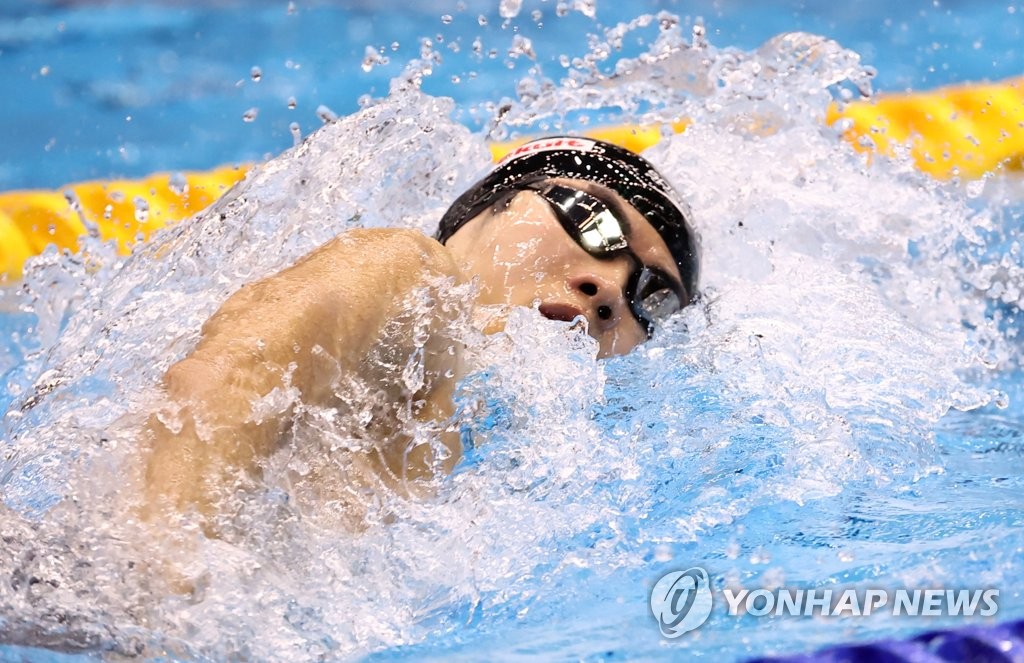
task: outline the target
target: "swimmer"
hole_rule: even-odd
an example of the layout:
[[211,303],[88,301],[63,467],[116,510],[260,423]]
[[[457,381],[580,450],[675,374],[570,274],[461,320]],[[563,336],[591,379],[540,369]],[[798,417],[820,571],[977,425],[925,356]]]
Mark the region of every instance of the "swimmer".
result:
[[[146,516],[198,512],[211,532],[225,496],[259,474],[261,465],[279,446],[295,420],[295,406],[271,407],[276,395],[296,393],[301,404],[353,411],[361,398],[374,401],[374,418],[357,433],[368,441],[367,450],[353,452],[344,465],[347,476],[313,476],[319,498],[346,504],[382,488],[407,496],[424,495],[432,478],[451,471],[462,455],[459,433],[451,423],[453,390],[460,374],[460,346],[450,332],[457,311],[440,304],[447,288],[474,281],[475,307],[536,306],[543,316],[556,320],[584,319],[602,357],[625,354],[651,337],[665,317],[694,301],[698,287],[699,248],[682,199],[644,158],[611,144],[582,138],[556,137],[531,142],[512,152],[496,169],[458,198],[442,218],[435,238],[403,229],[348,230],[277,274],[239,289],[205,324],[197,348],[167,371],[162,382],[169,402],[148,420],[150,447],[145,466]],[[403,416],[437,425],[441,446],[414,442],[401,421]],[[417,357],[422,363],[423,385],[411,394],[402,370]],[[426,318],[410,314],[410,301],[428,302]],[[499,315],[483,331],[498,332],[504,324]]]

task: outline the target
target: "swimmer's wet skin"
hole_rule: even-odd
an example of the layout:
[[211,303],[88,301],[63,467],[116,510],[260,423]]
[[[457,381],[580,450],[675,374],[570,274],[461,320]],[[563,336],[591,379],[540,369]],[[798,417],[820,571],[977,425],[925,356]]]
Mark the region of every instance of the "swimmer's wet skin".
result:
[[[605,142],[560,136],[534,141],[516,150],[490,174],[457,199],[441,220],[436,240],[406,229],[370,229],[345,232],[278,274],[246,286],[230,297],[202,328],[202,338],[190,355],[171,367],[163,377],[169,404],[148,419],[152,448],[146,466],[148,519],[196,510],[214,534],[220,494],[231,492],[239,476],[256,476],[261,461],[276,450],[294,415],[292,408],[254,415],[254,403],[277,389],[295,389],[306,406],[346,407],[338,383],[355,380],[370,389],[345,393],[383,393],[390,406],[379,409],[370,431],[372,451],[353,453],[344,487],[333,477],[322,491],[341,501],[382,488],[404,495],[423,495],[430,477],[450,472],[462,454],[455,426],[440,426],[441,454],[427,444],[416,444],[402,428],[401,412],[425,422],[447,422],[453,414],[452,392],[460,374],[460,346],[450,332],[458,307],[436,305],[455,284],[475,281],[475,306],[537,306],[542,315],[559,321],[584,317],[603,357],[627,353],[656,332],[658,321],[695,300],[698,284],[700,249],[681,198],[644,158]],[[423,386],[411,394],[402,376],[406,366],[419,357],[423,365]],[[412,299],[432,302],[425,322],[407,314]],[[491,334],[505,326],[501,313],[483,330]],[[359,527],[359,504],[352,504],[352,526]]]

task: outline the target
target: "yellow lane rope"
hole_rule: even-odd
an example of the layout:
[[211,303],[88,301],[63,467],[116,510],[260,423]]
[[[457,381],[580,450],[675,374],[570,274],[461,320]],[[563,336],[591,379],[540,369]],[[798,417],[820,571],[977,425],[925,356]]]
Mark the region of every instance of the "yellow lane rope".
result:
[[[995,83],[954,86],[923,93],[884,94],[873,100],[830,107],[825,122],[843,130],[843,135],[857,150],[891,154],[898,145],[907,145],[919,169],[939,178],[976,178],[994,170],[1024,171],[1024,77]],[[58,190],[15,191],[0,193],[0,283],[17,281],[21,275],[24,262],[50,244],[75,251],[79,237],[87,233],[92,225],[104,239],[115,239],[123,252],[158,228],[204,209],[245,175],[248,165],[179,174],[159,173],[140,180],[95,181],[71,185]],[[639,151],[657,143],[662,135],[662,127],[619,126],[592,130],[585,134]],[[491,145],[495,161],[526,140]],[[685,130],[687,123],[681,120],[670,128],[677,133]]]

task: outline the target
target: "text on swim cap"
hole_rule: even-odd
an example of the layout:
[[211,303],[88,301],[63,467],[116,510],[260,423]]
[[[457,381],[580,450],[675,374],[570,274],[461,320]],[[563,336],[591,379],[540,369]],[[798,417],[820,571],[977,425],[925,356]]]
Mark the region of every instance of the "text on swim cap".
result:
[[593,141],[582,138],[550,138],[532,141],[521,146],[510,152],[501,162],[502,165],[510,161],[525,155],[540,152],[558,150],[575,150],[585,152],[592,150],[596,143]]

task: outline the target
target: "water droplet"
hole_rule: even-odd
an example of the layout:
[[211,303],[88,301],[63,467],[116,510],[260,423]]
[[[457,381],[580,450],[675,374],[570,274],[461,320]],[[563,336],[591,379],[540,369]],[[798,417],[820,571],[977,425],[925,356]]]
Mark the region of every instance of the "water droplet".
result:
[[133,202],[135,210],[134,215],[135,218],[138,223],[146,223],[149,217],[150,210],[148,201],[141,197],[135,197]]
[[706,49],[708,45],[706,37],[706,29],[702,19],[699,18],[694,21],[692,28],[692,47],[695,49]]
[[500,0],[499,9],[499,15],[503,18],[508,19],[515,18],[520,13],[522,6],[522,0]]
[[316,110],[316,114],[324,124],[336,121],[338,118],[337,114],[333,112],[327,105],[319,104]]
[[50,66],[46,65],[45,65],[40,68],[39,73],[42,76],[48,76],[51,71],[51,70]]
[[297,14],[297,8],[294,1],[290,0],[287,5],[287,14],[291,16]]
[[49,224],[47,230],[48,230],[48,234],[52,236],[56,234],[56,228],[55,224]]
[[559,61],[560,65],[564,68],[569,68],[571,64],[571,61],[568,55],[564,54],[559,56]]
[[478,24],[481,26],[486,26],[488,23],[488,19],[482,14],[478,16]]
[[840,118],[832,125],[835,130],[839,133],[844,134],[849,131],[854,127],[854,121],[850,118]]
[[534,51],[531,40],[519,34],[513,36],[512,44],[509,49],[508,54],[511,58],[515,59],[521,56],[525,56],[532,60],[536,60],[536,54]]
[[986,182],[983,178],[978,180],[974,180],[968,183],[965,188],[966,190],[967,197],[972,199],[980,197],[984,191]]
[[369,73],[375,66],[388,64],[389,58],[382,56],[380,52],[375,48],[371,46],[366,46],[363,59],[361,65],[363,71]]
[[570,9],[568,3],[563,1],[559,1],[556,6],[555,12],[558,17],[564,17],[568,15]]
[[257,107],[252,107],[244,112],[242,118],[244,122],[250,123],[256,120],[259,111]]
[[296,122],[291,122],[289,126],[289,130],[292,136],[293,140],[293,145],[298,146],[301,142],[301,130],[300,125]]
[[451,82],[454,84],[458,84],[462,81],[458,75],[454,75],[452,76],[451,77]]
[[596,0],[574,0],[573,9],[574,9],[588,18],[594,19],[596,15]]
[[168,184],[169,188],[177,195],[182,196],[188,191],[188,182],[186,176],[181,172],[175,172],[170,176]]
[[262,72],[261,68],[257,66],[253,66],[250,71],[250,75],[253,82],[258,83],[262,78]]
[[297,107],[297,102],[295,96],[290,96],[287,101],[287,105],[288,109],[293,110]]
[[441,21],[443,24],[448,25],[452,23],[453,19],[451,15],[449,14],[445,14],[441,16]]
[[475,55],[480,56],[482,53],[482,47],[483,47],[481,39],[478,36],[472,43],[472,49]]
[[399,42],[394,40],[391,44],[391,50],[394,52],[398,50],[400,46]]
[[108,204],[104,207],[103,214],[103,219],[108,221],[112,218],[113,212],[113,205]]

